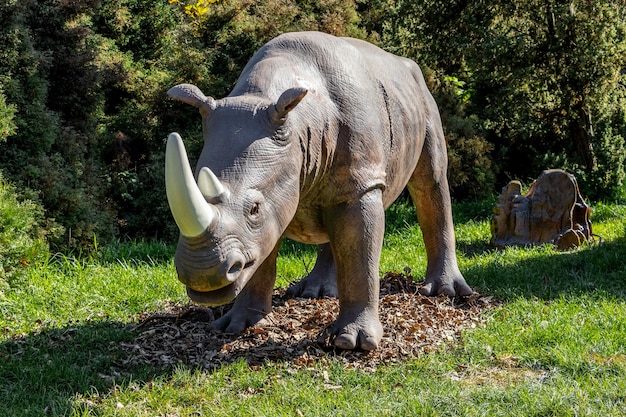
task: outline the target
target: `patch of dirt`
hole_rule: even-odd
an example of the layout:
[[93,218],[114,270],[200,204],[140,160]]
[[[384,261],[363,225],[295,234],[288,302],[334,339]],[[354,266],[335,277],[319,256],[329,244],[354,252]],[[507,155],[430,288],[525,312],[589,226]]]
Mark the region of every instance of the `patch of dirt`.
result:
[[405,361],[436,349],[444,344],[454,342],[463,330],[480,325],[483,312],[498,305],[497,300],[475,293],[468,297],[452,299],[448,297],[426,297],[418,293],[419,283],[413,281],[409,270],[407,274],[387,273],[380,282],[380,317],[385,332],[379,348],[373,352],[340,350],[332,347],[331,336],[332,325],[339,312],[338,300],[333,298],[315,299],[286,299],[284,289],[276,290],[273,297],[273,311],[263,321],[239,335],[227,334],[210,330],[210,322],[224,314],[230,306],[211,308],[189,305],[171,304],[164,312],[141,315],[139,324],[135,325],[136,336],[134,340],[120,343],[126,357],[117,363],[124,368],[142,364],[165,368],[180,364],[207,369],[215,369],[243,358],[250,365],[255,366],[271,361],[289,361],[291,368],[311,367],[316,360],[335,358],[351,368],[374,369],[379,365]]

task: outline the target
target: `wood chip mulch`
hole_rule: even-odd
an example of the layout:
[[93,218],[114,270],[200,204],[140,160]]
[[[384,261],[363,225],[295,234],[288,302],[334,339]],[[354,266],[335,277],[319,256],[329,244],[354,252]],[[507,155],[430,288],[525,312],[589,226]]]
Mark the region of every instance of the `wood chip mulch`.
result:
[[407,360],[414,358],[457,340],[462,330],[479,326],[483,320],[483,312],[498,305],[498,300],[475,293],[468,297],[426,297],[418,293],[420,282],[414,282],[408,270],[406,274],[388,273],[381,279],[380,296],[380,318],[385,332],[379,348],[373,352],[339,350],[332,347],[330,331],[339,309],[337,299],[286,299],[284,289],[275,291],[273,298],[273,311],[262,322],[238,335],[226,334],[210,330],[210,322],[228,310],[229,306],[210,308],[191,305],[171,304],[162,312],[141,314],[139,324],[134,325],[135,339],[120,343],[125,357],[116,364],[125,368],[142,364],[164,369],[180,364],[211,370],[242,359],[254,367],[268,362],[288,362],[291,368],[311,367],[316,361],[326,361],[332,358],[343,362],[346,367],[373,370],[378,366]]

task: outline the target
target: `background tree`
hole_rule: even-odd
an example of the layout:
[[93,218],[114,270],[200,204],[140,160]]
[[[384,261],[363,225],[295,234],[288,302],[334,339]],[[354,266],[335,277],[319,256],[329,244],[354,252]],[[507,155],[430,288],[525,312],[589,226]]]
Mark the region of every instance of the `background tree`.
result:
[[0,168],[19,189],[35,191],[31,196],[44,204],[46,216],[65,226],[66,233],[54,243],[59,247],[90,246],[95,236],[104,241],[114,236],[161,237],[167,234],[166,208],[162,208],[162,179],[153,169],[163,150],[164,129],[168,129],[168,107],[165,92],[176,76],[191,66],[202,67],[201,58],[189,59],[194,53],[175,55],[174,46],[181,15],[165,1],[153,2],[126,0],[71,2],[22,0],[5,2],[0,7],[0,51],[4,55],[0,61],[0,79],[8,101],[15,110],[15,131],[10,134],[0,156]]
[[434,1],[415,2],[402,0],[391,2],[379,0],[371,0],[360,4],[360,11],[363,21],[363,26],[372,40],[376,41],[385,49],[393,53],[410,58],[418,63],[425,75],[427,83],[439,107],[447,143],[449,160],[448,173],[452,196],[456,199],[483,198],[493,194],[499,166],[494,162],[492,152],[495,146],[488,141],[484,124],[473,108],[474,92],[471,87],[470,79],[467,75],[461,46],[456,53],[453,48],[437,48],[433,43],[448,38],[455,39],[460,42],[461,35],[456,33],[460,29],[452,24],[450,19],[457,18],[458,6],[453,3]]
[[481,120],[496,151],[494,161],[501,169],[503,182],[512,177],[533,178],[544,168],[567,168],[579,177],[584,192],[592,198],[615,197],[622,191],[624,178],[624,130],[626,46],[626,8],[623,0],[601,2],[550,0],[528,0],[521,2],[499,2],[487,0],[477,2],[432,0],[423,2],[400,1],[395,3],[386,30],[394,45],[409,54],[423,55],[446,73],[457,77],[467,85],[471,95],[467,109]]
[[454,199],[487,197],[511,178],[534,179],[542,169],[560,167],[575,173],[587,198],[614,198],[623,193],[626,123],[626,8],[624,0],[600,2],[553,0],[526,0],[509,4],[490,0],[477,1],[405,0],[282,0],[268,3],[249,0],[89,0],[80,2],[52,0],[6,0],[0,3],[0,139],[0,172],[21,194],[44,207],[48,225],[61,224],[66,230],[54,243],[57,248],[82,247],[114,237],[171,239],[178,235],[164,196],[163,164],[165,137],[175,129],[184,136],[193,160],[203,145],[197,111],[168,99],[165,91],[181,82],[197,84],[208,95],[222,97],[231,90],[245,64],[258,48],[276,35],[289,31],[314,30],[365,39],[418,62],[439,105],[449,150],[449,175]]
[[[104,195],[101,181],[102,165],[97,157],[94,113],[98,103],[95,99],[94,74],[88,64],[92,54],[84,41],[85,27],[80,22],[81,10],[78,6],[62,6],[60,2],[4,1],[0,7],[0,78],[7,101],[14,107],[15,132],[9,135],[0,152],[0,169],[17,188],[43,204],[46,209],[46,217],[55,219],[66,226],[67,233],[61,241],[71,244],[92,240],[95,233],[108,234],[112,230],[105,220]],[[81,7],[89,8],[94,5],[81,1]]]

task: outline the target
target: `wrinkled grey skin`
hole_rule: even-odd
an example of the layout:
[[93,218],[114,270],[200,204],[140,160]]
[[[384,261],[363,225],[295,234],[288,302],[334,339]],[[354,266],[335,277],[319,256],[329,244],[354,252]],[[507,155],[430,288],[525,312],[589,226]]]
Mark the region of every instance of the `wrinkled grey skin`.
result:
[[312,273],[290,291],[294,295],[314,296],[338,294],[341,310],[334,326],[334,344],[341,349],[376,349],[384,333],[378,317],[379,263],[384,231],[384,212],[407,185],[416,207],[429,259],[423,294],[469,295],[472,291],[458,269],[447,179],[447,153],[438,110],[418,66],[410,60],[391,55],[364,41],[311,32],[282,34],[262,47],[250,60],[229,96],[218,101],[205,96],[192,85],[180,85],[170,89],[170,96],[199,107],[202,119],[205,143],[196,168],[196,178],[202,167],[208,167],[219,180],[216,193],[205,195],[215,216],[199,235],[187,236],[182,231],[174,261],[180,281],[187,285],[190,299],[202,304],[219,306],[237,297],[231,310],[213,324],[216,329],[236,333],[254,324],[269,313],[276,274],[276,260],[279,243],[283,236],[302,242],[320,245],[320,255]]

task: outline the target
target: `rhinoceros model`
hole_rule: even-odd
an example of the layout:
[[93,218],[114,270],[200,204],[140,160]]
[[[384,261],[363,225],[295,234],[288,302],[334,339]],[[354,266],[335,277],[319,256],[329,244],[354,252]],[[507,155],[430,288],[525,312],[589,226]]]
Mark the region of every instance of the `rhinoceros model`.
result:
[[363,41],[311,32],[279,35],[256,52],[244,69],[231,93],[220,101],[204,95],[194,84],[176,85],[168,93],[171,97],[200,108],[205,143],[193,176],[180,135],[173,133],[169,136],[166,153],[166,191],[171,210],[181,233],[174,261],[179,280],[186,285],[189,298],[204,305],[220,305],[237,298],[229,312],[213,323],[214,329],[236,333],[257,322],[270,312],[279,244],[283,236],[320,247],[317,265],[295,290],[301,294],[339,293],[340,311],[333,330],[335,346],[345,349],[375,350],[384,333],[378,317],[379,263],[384,231],[384,212],[407,185],[416,207],[429,259],[422,294],[468,295],[472,292],[458,269],[447,177],[447,153],[438,110],[416,63],[393,55]]

